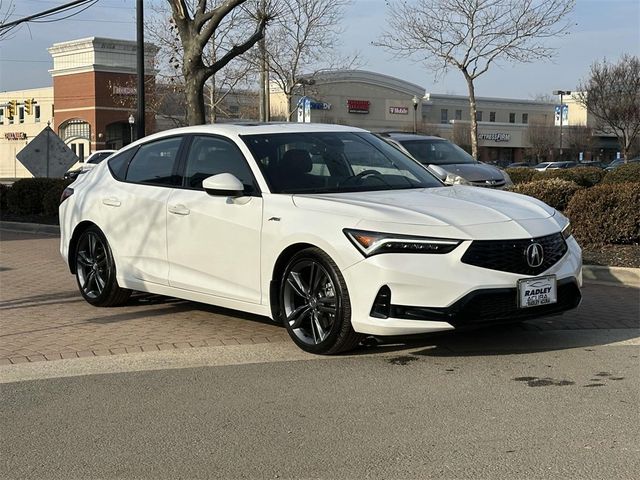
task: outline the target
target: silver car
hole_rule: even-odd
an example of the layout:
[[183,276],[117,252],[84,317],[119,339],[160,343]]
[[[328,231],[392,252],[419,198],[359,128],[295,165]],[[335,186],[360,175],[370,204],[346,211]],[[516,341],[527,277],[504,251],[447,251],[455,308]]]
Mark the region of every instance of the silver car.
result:
[[449,141],[440,137],[400,133],[387,133],[380,136],[414,158],[447,184],[451,185],[459,184],[493,188],[502,188],[512,185],[512,181],[504,170],[478,161],[461,148]]

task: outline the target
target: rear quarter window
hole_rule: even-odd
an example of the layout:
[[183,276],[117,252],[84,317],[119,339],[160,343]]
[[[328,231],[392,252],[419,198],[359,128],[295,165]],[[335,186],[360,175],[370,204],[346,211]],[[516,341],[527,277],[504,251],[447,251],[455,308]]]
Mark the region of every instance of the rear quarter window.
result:
[[114,177],[119,180],[124,181],[125,179],[127,169],[130,161],[138,150],[138,148],[132,148],[124,151],[124,152],[115,154],[108,162],[109,169]]

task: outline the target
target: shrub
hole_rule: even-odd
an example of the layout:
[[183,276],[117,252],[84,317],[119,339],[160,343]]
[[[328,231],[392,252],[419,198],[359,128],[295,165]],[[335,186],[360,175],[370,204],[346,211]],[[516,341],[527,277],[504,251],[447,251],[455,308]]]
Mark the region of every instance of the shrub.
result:
[[506,171],[510,177],[514,184],[527,183],[532,181],[538,172],[531,168],[524,168],[520,167],[518,168],[510,168],[506,169]]
[[604,178],[603,183],[615,183],[636,182],[640,182],[640,163],[630,163],[621,165],[613,170],[607,172]]
[[0,211],[3,212],[7,211],[7,194],[10,187],[4,184],[0,184]]
[[7,192],[7,208],[10,213],[18,215],[38,215],[44,213],[43,206],[43,200],[45,195],[52,187],[64,184],[68,184],[68,182],[62,179],[34,178],[24,178],[16,181]]
[[640,183],[633,183],[610,184],[604,183],[594,187],[577,192],[570,201],[565,213],[570,218],[574,234],[579,241],[590,244],[637,244],[640,240]]
[[555,178],[549,179],[537,180],[532,182],[515,185],[510,188],[511,191],[534,197],[544,202],[550,206],[559,210],[564,210],[573,195],[582,188],[574,182]]
[[58,214],[58,208],[60,203],[60,199],[62,194],[64,190],[72,181],[67,181],[65,180],[55,184],[48,190],[43,197],[42,204],[43,213],[46,215],[53,216]]
[[605,171],[596,167],[574,167],[576,168],[550,170],[538,173],[537,179],[557,178],[574,182],[580,186],[585,187],[591,187],[601,182],[606,173]]

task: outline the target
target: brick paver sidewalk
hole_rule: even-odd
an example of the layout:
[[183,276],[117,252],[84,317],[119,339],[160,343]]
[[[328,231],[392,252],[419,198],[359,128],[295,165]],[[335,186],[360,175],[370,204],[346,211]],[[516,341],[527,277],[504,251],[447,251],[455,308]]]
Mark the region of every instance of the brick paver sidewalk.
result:
[[[284,329],[264,318],[186,301],[157,296],[137,295],[124,308],[95,308],[84,301],[78,292],[75,279],[68,271],[58,251],[59,241],[57,237],[0,231],[0,365],[66,358],[202,346],[290,341]],[[526,329],[558,329],[637,328],[640,293],[637,289],[589,285],[584,288],[584,300],[580,309],[558,317],[526,323]]]
[[0,231],[0,364],[40,361],[54,359],[203,346],[290,341],[286,331],[266,318],[217,308],[211,306],[164,297],[147,295],[134,296],[127,306],[115,308],[96,308],[84,301],[78,291],[75,279],[68,271],[59,253],[59,237]]

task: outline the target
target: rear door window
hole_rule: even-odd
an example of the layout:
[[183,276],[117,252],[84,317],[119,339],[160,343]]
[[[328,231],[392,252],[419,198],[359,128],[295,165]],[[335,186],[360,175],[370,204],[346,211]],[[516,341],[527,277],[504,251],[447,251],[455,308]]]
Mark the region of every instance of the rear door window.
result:
[[125,178],[127,182],[140,183],[154,185],[179,185],[181,179],[176,173],[175,165],[182,140],[182,137],[172,137],[145,144],[140,147],[130,163]]

